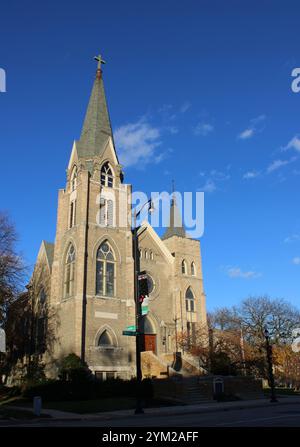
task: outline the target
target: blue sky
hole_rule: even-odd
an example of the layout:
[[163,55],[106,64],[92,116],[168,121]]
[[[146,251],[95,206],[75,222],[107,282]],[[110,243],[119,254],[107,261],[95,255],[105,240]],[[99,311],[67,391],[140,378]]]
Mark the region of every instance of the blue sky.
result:
[[[150,191],[170,190],[172,177],[179,191],[205,190],[205,232],[201,240],[204,280],[208,308],[234,304],[251,294],[268,294],[274,297],[283,297],[298,305],[300,296],[300,214],[298,194],[300,175],[300,93],[296,94],[291,91],[291,69],[300,66],[299,49],[299,26],[300,6],[298,1],[162,1],[58,2],[12,1],[1,6],[0,31],[0,67],[7,71],[7,93],[0,93],[0,142],[1,160],[0,209],[7,210],[16,224],[20,239],[19,245],[29,265],[33,265],[41,240],[54,240],[56,219],[57,190],[65,185],[65,172],[73,141],[79,136],[94,76],[95,64],[92,57],[100,51],[106,60],[104,77],[113,128],[117,136],[118,150],[125,161],[125,180],[137,190]],[[125,144],[125,136],[132,136],[137,146]]]

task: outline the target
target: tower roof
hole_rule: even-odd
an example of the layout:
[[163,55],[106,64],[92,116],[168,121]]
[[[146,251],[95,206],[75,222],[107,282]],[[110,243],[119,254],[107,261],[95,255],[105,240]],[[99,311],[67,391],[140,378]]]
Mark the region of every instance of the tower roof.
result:
[[90,98],[81,133],[80,139],[77,144],[78,156],[84,158],[102,154],[105,148],[108,139],[113,137],[106,99],[103,80],[102,77],[101,63],[104,63],[100,56],[94,59],[98,60],[98,66]]
[[172,199],[171,201],[169,226],[166,231],[162,237],[162,241],[163,240],[167,239],[173,236],[184,237],[186,237],[186,234],[184,226],[182,221],[182,217],[176,203],[176,198],[174,192],[173,193]]

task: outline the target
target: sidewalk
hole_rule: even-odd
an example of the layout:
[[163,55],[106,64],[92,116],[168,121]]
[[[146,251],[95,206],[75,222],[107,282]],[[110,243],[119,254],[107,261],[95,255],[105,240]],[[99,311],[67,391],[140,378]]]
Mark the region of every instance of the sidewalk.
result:
[[[234,409],[257,408],[290,404],[296,404],[300,406],[300,397],[279,397],[277,403],[270,403],[269,399],[263,398],[261,399],[219,403],[219,402],[192,405],[152,408],[148,408],[144,410],[144,414],[138,415],[139,418],[149,415],[158,415],[163,416],[196,413],[203,413],[225,411],[229,411]],[[44,408],[42,414],[49,415],[52,419],[57,421],[61,420],[98,420],[118,418],[126,418],[132,416],[137,417],[137,415],[134,415],[134,410],[122,410],[89,414],[82,414],[66,412]],[[28,407],[21,407],[7,406],[7,408],[23,410],[29,411]]]

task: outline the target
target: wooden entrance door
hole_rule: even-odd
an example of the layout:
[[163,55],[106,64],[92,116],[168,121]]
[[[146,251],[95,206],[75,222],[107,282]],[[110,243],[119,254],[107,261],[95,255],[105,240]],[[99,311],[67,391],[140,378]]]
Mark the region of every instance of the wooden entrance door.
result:
[[145,351],[151,351],[154,353],[156,353],[156,335],[154,334],[145,334],[144,337],[144,347]]

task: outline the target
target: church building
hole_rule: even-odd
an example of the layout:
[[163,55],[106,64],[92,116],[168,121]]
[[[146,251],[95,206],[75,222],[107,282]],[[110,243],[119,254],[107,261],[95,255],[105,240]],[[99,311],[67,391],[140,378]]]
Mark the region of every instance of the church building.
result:
[[[132,215],[131,193],[132,187],[124,182],[124,176],[114,141],[104,88],[101,57],[99,56],[97,69],[79,140],[74,141],[67,169],[66,185],[58,192],[56,235],[54,243],[42,242],[29,288],[35,297],[35,305],[40,315],[39,325],[44,328],[48,339],[43,357],[48,375],[56,376],[59,360],[71,353],[78,355],[86,362],[93,373],[102,380],[114,377],[128,379],[135,376],[135,337],[122,334],[135,326],[134,270],[133,235],[131,220],[126,217]],[[170,208],[170,222],[161,238],[148,222],[141,225],[138,231],[138,241],[140,270],[147,272],[149,296],[147,313],[142,317],[142,329],[143,373],[153,375],[151,364],[164,366],[170,365],[175,352],[181,351],[176,339],[183,332],[193,337],[198,326],[206,324],[206,311],[199,240],[190,238],[186,232],[174,196]]]

